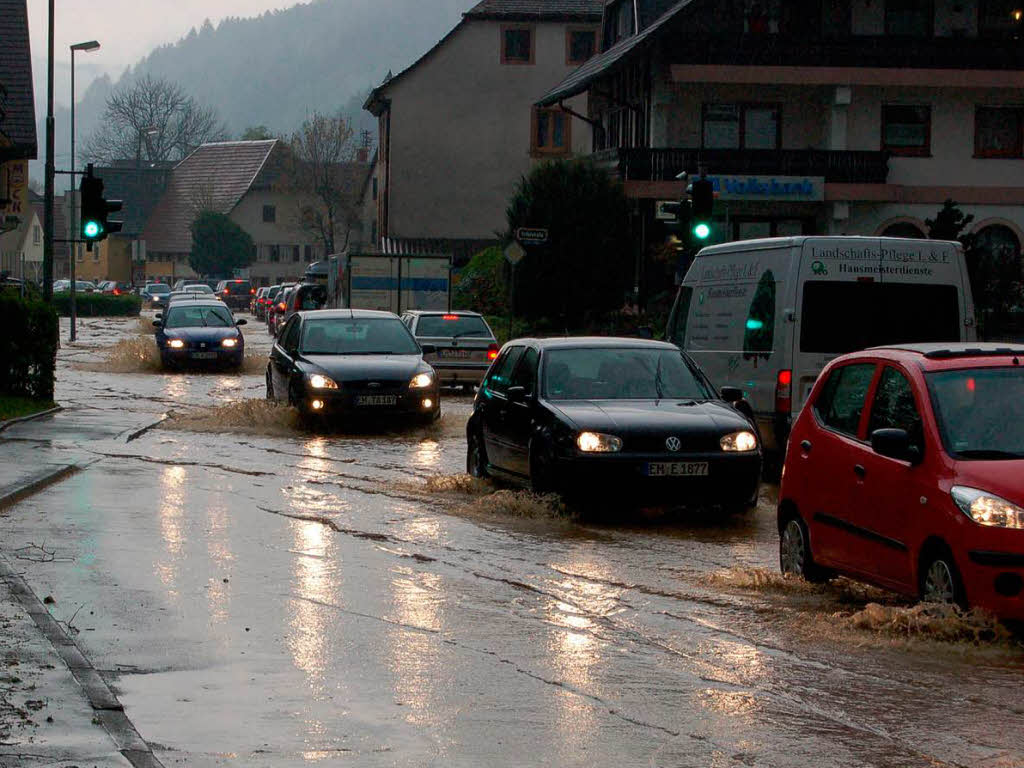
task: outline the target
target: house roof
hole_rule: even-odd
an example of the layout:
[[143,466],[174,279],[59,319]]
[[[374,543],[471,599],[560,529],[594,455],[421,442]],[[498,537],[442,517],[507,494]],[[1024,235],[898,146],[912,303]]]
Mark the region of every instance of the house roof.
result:
[[696,0],[679,0],[661,16],[638,34],[620,41],[613,46],[587,61],[546,94],[536,103],[540,106],[548,106],[587,90],[591,83],[608,72],[629,55],[641,50],[657,39],[658,32]]
[[254,185],[279,141],[274,140],[217,142],[201,145],[173,169],[165,194],[152,210],[142,230],[142,235],[146,242],[147,251],[185,253],[191,250],[191,224],[200,205],[227,215]]
[[122,235],[140,235],[150,214],[160,201],[168,185],[174,163],[148,163],[137,169],[134,159],[130,162],[117,161],[111,166],[96,167],[93,172],[104,181],[104,196],[109,199],[121,200],[124,204],[122,210],[111,217],[123,223]]
[[523,21],[574,21],[599,23],[602,17],[604,0],[482,0],[463,15],[463,19],[432,47],[408,67],[397,75],[388,74],[382,83],[371,91],[364,104],[363,108],[375,115],[380,115],[387,106],[386,89],[418,68],[460,30],[467,21],[480,20]]
[[474,255],[487,248],[496,245],[499,241],[494,239],[448,238],[429,238],[381,237],[374,248],[382,254],[397,256],[413,256],[438,255],[450,257],[453,266],[461,266],[467,263]]
[[0,95],[0,137],[5,137],[14,145],[0,150],[0,158],[37,158],[36,123],[26,0],[0,0]]
[[600,22],[604,4],[603,0],[483,0],[464,14],[466,18],[477,19],[525,20],[580,21]]

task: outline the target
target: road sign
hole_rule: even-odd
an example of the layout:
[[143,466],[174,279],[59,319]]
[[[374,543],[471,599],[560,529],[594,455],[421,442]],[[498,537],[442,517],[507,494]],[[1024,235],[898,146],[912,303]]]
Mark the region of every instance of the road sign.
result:
[[548,242],[549,233],[547,228],[531,228],[521,227],[516,230],[516,240],[520,243],[526,245],[542,245]]
[[504,255],[506,260],[513,266],[517,265],[525,256],[526,252],[520,243],[516,241],[512,241],[504,250]]
[[676,221],[676,212],[668,212],[663,209],[667,205],[678,204],[680,200],[660,200],[655,203],[655,219],[661,221]]

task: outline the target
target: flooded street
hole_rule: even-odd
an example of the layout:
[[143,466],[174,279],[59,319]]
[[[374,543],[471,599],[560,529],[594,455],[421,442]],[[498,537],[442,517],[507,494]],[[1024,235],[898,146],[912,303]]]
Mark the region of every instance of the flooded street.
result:
[[32,590],[56,599],[53,615],[73,627],[75,642],[118,695],[135,727],[165,766],[291,766],[317,762],[366,766],[973,766],[984,768],[1024,766],[1024,653],[1019,640],[981,616],[964,619],[911,606],[900,598],[842,580],[820,588],[780,578],[773,487],[764,487],[757,511],[723,520],[709,513],[573,509],[554,499],[465,477],[467,395],[447,394],[440,423],[402,432],[322,435],[301,425],[293,410],[265,402],[263,369],[271,341],[258,321],[245,327],[248,360],[242,373],[160,373],[145,322],[132,319],[81,320],[79,343],[60,350],[57,397],[65,411],[3,432],[0,451],[29,450],[42,462],[71,455],[84,465],[77,473],[0,513],[0,552],[41,545],[54,557],[17,560]]

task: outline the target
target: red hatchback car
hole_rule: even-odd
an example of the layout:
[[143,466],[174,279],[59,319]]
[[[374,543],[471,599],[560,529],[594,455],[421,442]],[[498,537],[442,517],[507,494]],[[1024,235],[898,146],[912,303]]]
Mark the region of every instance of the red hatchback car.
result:
[[839,357],[822,372],[791,432],[781,485],[778,515],[781,571],[817,582],[839,573],[929,601],[987,608],[1004,619],[1024,618],[1024,345],[972,344],[926,344],[872,349]]

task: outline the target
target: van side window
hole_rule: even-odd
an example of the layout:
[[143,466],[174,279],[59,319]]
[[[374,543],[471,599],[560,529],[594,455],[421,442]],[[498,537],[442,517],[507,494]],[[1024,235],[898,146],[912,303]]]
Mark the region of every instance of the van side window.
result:
[[745,325],[743,350],[745,359],[749,359],[761,354],[767,359],[773,350],[776,308],[776,283],[772,270],[766,270],[762,275],[754,291]]
[[685,344],[687,324],[693,292],[693,288],[689,286],[680,286],[675,305],[672,310],[668,339],[682,350]]
[[876,364],[870,363],[847,365],[831,372],[813,407],[818,418],[826,426],[840,433],[856,437],[867,394],[874,376]]
[[883,371],[875,395],[870,418],[868,434],[872,434],[875,430],[889,428],[902,429],[908,432],[913,443],[921,447],[923,436],[921,419],[916,406],[911,386],[904,373],[888,365]]
[[491,392],[504,394],[510,385],[511,375],[524,350],[522,346],[508,348],[499,359],[494,363],[484,384],[485,388]]

